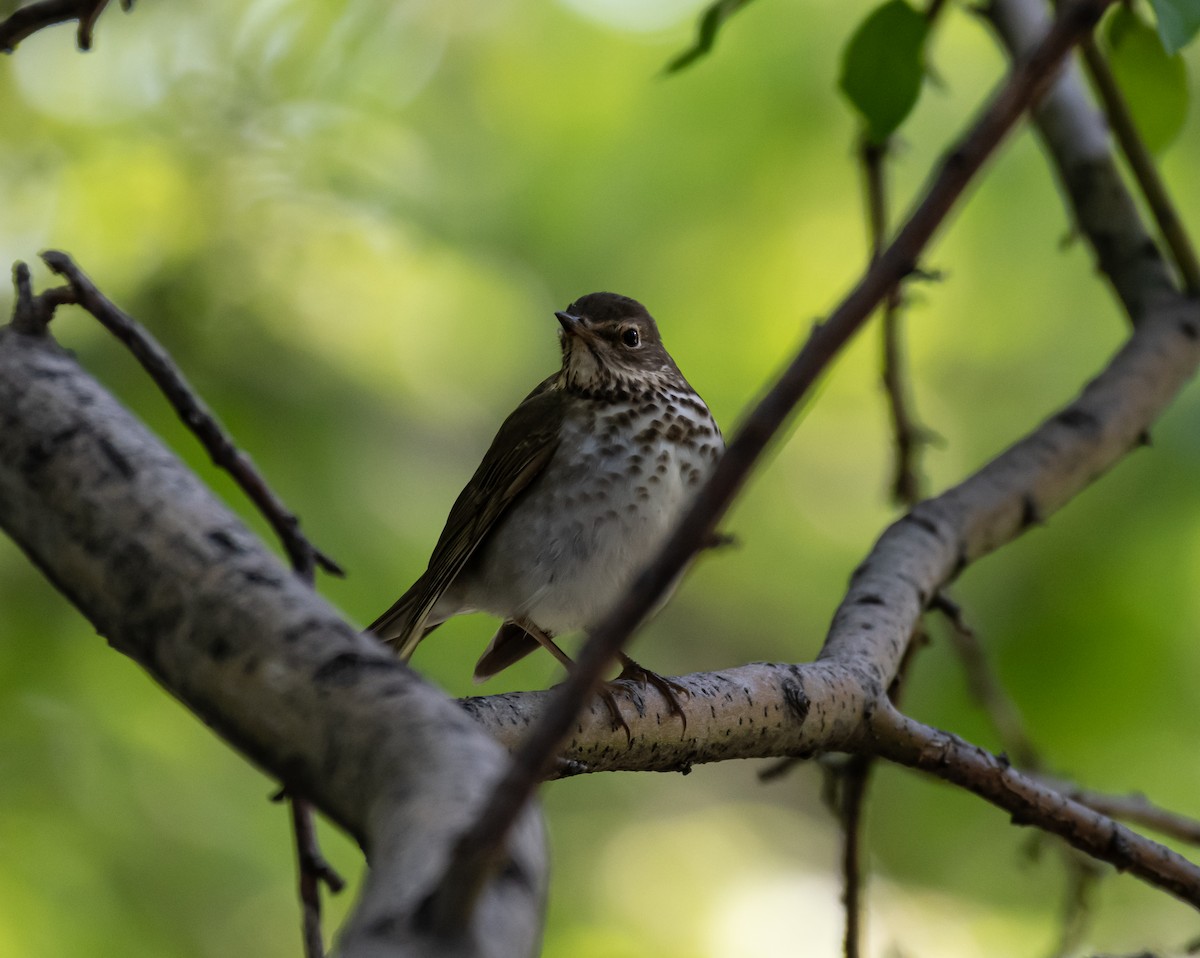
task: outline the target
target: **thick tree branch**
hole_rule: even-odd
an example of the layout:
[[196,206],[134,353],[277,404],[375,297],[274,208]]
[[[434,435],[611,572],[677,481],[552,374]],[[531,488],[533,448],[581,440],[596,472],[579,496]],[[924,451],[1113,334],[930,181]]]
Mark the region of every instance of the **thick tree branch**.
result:
[[443,866],[453,838],[475,817],[481,798],[503,769],[503,753],[460,710],[398,662],[378,643],[360,634],[286,568],[169,452],[47,337],[24,334],[0,328],[0,524],[42,570],[119,650],[135,659],[168,690],[262,768],[282,780],[290,793],[308,798],[360,841],[370,866],[360,901],[342,936],[342,954],[355,957],[393,954],[510,956],[532,953],[538,941],[545,880],[543,836],[535,815],[524,816],[505,851],[507,865],[488,881],[470,921],[448,936],[435,937],[415,919],[418,905]]

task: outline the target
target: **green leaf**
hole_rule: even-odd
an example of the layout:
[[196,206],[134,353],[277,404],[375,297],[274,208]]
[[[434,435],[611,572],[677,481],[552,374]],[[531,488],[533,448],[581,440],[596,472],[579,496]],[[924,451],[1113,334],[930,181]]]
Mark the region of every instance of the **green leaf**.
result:
[[928,29],[926,17],[903,0],[889,0],[869,14],[850,39],[843,54],[839,87],[866,122],[867,136],[872,143],[881,144],[898,128],[916,104],[924,76],[924,44]]
[[1168,55],[1154,29],[1130,7],[1119,7],[1107,22],[1106,39],[1112,71],[1129,105],[1135,124],[1147,147],[1153,153],[1160,153],[1177,138],[1186,120],[1189,102],[1187,67],[1179,54]]
[[1200,28],[1200,0],[1150,0],[1158,21],[1158,33],[1168,54],[1175,54],[1190,42]]
[[666,74],[678,72],[709,53],[714,45],[717,33],[725,21],[751,2],[751,0],[716,0],[702,14],[699,22],[696,42],[693,46],[676,57],[665,68]]

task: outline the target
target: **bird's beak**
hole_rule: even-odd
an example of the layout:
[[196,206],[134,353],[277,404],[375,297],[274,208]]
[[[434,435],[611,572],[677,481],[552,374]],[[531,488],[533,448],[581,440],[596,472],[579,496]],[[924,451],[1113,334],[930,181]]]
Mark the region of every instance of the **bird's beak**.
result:
[[580,333],[584,327],[582,317],[563,311],[557,311],[555,315],[561,325],[564,332],[569,335],[576,335]]

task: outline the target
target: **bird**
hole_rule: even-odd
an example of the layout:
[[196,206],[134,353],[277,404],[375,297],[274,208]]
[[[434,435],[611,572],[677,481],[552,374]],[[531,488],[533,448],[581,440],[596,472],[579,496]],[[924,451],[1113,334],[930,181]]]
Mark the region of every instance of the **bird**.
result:
[[[574,663],[554,640],[561,634],[594,627],[619,599],[634,577],[653,559],[724,450],[723,436],[707,405],[687,381],[665,347],[654,319],[639,301],[609,291],[587,294],[557,313],[562,367],[535,387],[502,424],[477,469],[455,501],[424,572],[400,598],[368,627],[368,631],[393,646],[405,662],[428,634],[454,616],[482,610],[503,620],[475,666],[474,679],[482,682],[542,646],[569,670]],[[654,684],[687,727],[678,695],[687,690],[621,654],[621,679]],[[607,687],[602,694],[615,723],[628,728]]]

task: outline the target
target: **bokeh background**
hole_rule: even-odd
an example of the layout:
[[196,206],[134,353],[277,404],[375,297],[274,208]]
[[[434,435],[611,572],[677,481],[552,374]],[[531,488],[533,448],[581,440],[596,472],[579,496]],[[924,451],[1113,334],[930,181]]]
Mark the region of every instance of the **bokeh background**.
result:
[[[867,259],[853,116],[836,91],[839,52],[869,3],[753,3],[720,35],[714,55],[671,79],[661,68],[693,40],[696,0],[487,0],[215,0],[201,5],[144,0],[131,15],[104,14],[93,54],[77,54],[69,26],[37,34],[0,63],[0,261],[33,260],[44,247],[68,249],[109,295],[152,329],[348,578],[319,585],[353,622],[369,622],[419,574],[451,503],[505,414],[557,363],[555,309],[596,288],[622,291],[648,303],[680,365],[729,430],[810,327],[850,286]],[[292,956],[300,950],[288,824],[265,779],[103,641],[5,539],[0,545],[0,955]],[[1098,790],[1141,790],[1172,808],[1200,816],[1200,642],[1200,394],[1189,392],[1141,450],[1046,525],[967,572],[956,592],[1053,767]],[[758,782],[759,763],[735,762],[678,775],[607,774],[556,783],[543,791],[555,866],[544,952],[560,957],[838,955],[838,838],[811,764],[770,785]],[[923,457],[930,490],[956,482],[1068,400],[1122,340],[1127,328],[1071,227],[1035,140],[1020,132],[952,218],[924,264],[944,280],[912,288],[907,342],[919,417],[942,438]],[[890,518],[888,425],[878,381],[878,331],[870,328],[840,360],[727,520],[741,547],[704,558],[635,645],[637,658],[667,674],[814,656],[850,572]],[[1065,891],[1061,858],[976,799],[902,770],[881,769],[869,805],[871,955],[1046,955],[1054,948]],[[1005,63],[982,23],[956,6],[944,16],[933,45],[934,72],[890,170],[896,197],[906,205],[943,147],[1001,75]],[[127,355],[85,316],[62,312],[54,332],[259,530],[241,496],[213,470]],[[1200,931],[1194,912],[1124,876],[1099,887],[1088,945],[1112,952],[1177,948]],[[477,690],[468,675],[493,622],[458,619],[420,649],[413,664],[454,695],[543,687],[558,680],[555,664],[537,655]],[[997,748],[938,622],[906,699],[915,716]],[[1162,166],[1186,220],[1200,227],[1200,129],[1194,109]],[[358,851],[330,826],[322,828],[327,853],[350,878],[362,872]],[[335,929],[354,891],[332,901],[327,927]]]

